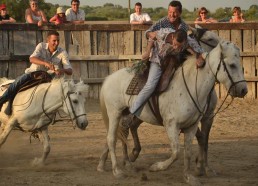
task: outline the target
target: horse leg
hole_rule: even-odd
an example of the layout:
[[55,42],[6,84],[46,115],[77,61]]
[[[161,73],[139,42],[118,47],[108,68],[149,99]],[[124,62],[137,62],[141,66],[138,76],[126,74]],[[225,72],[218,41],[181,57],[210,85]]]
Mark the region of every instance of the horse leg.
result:
[[204,117],[201,121],[201,130],[198,129],[196,136],[198,141],[199,147],[199,154],[197,158],[196,164],[197,172],[198,175],[206,174],[207,176],[210,172],[211,173],[216,176],[216,172],[209,167],[208,164],[208,148],[209,136],[212,124],[213,124],[213,118],[209,117]]
[[140,153],[141,149],[141,146],[140,141],[138,135],[138,128],[142,122],[142,120],[138,119],[136,119],[132,125],[132,127],[130,127],[130,129],[134,143],[134,147],[130,155],[129,154],[129,159],[131,162],[135,162],[135,161],[138,157]]
[[17,124],[17,120],[13,118],[9,118],[11,119],[5,124],[7,125],[4,125],[4,127],[0,136],[0,147],[4,144],[7,138],[11,131],[15,126]]
[[190,172],[190,167],[192,152],[192,142],[196,133],[198,127],[198,123],[197,123],[192,126],[191,127],[184,130],[184,177],[185,181],[191,185],[197,186],[201,184],[197,178],[193,176]]
[[217,98],[216,93],[214,90],[211,94],[211,97],[209,106],[204,116],[201,120],[201,129],[198,129],[197,134],[196,132],[196,137],[198,141],[199,147],[199,154],[196,160],[196,171],[197,175],[201,175],[206,174],[207,176],[210,172],[211,173],[216,176],[216,172],[210,168],[209,169],[208,162],[208,144],[210,131],[213,123],[214,117],[214,111],[216,107],[217,102]]
[[104,172],[105,171],[104,166],[105,168],[105,163],[107,159],[109,150],[107,143],[106,143],[103,151],[100,157],[99,163],[97,167],[97,171],[102,172]]
[[41,157],[39,158],[35,158],[32,163],[33,166],[40,166],[44,165],[46,159],[50,151],[49,138],[48,134],[48,130],[47,128],[45,129],[41,131],[40,130],[40,135],[42,140],[43,146],[43,153]]
[[111,114],[109,118],[109,125],[107,137],[107,142],[110,154],[112,165],[113,175],[117,178],[122,178],[126,175],[124,173],[118,166],[115,150],[116,144],[117,130],[118,126],[121,116],[115,115],[116,114]]
[[161,171],[165,170],[174,162],[178,159],[179,153],[180,152],[179,145],[179,136],[180,130],[176,127],[176,123],[170,122],[165,122],[164,120],[164,126],[165,128],[169,139],[172,152],[172,153],[170,158],[166,160],[161,162],[157,162],[152,165],[151,164],[150,171]]

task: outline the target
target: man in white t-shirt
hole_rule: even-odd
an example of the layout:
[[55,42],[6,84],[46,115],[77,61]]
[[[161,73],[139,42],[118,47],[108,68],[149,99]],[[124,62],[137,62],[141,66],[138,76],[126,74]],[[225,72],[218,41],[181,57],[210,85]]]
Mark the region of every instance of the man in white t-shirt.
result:
[[133,24],[151,24],[152,22],[152,21],[150,17],[147,13],[142,13],[142,4],[139,2],[138,1],[135,5],[135,13],[132,13],[130,16],[130,23]]
[[71,3],[71,8],[67,9],[65,15],[66,13],[66,17],[67,21],[74,23],[84,23],[85,18],[85,14],[84,10],[80,9],[79,10],[80,1],[78,0],[72,0]]

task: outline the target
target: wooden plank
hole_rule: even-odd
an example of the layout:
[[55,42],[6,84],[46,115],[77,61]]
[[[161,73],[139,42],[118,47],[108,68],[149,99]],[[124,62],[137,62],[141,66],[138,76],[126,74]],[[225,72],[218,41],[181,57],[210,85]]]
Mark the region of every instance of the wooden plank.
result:
[[124,33],[124,54],[129,55],[134,55],[134,32],[132,31],[127,31],[125,32]]
[[[245,77],[254,77],[256,72],[256,63],[254,58],[252,57],[243,57],[243,65],[244,73]],[[253,30],[244,30],[243,33],[243,50],[244,52],[248,52],[253,51],[254,48],[253,43],[255,42],[251,41],[254,39],[254,35],[252,31]],[[249,98],[254,98],[257,96],[256,93],[256,83],[251,83],[253,82],[249,83],[248,84],[248,93],[246,97]]]
[[130,60],[137,59],[141,59],[141,55],[92,55],[88,56],[84,55],[86,56],[70,56],[70,59],[73,60],[81,60],[85,61],[83,60],[94,61],[102,61],[119,60],[127,60],[132,59]]
[[147,44],[148,43],[147,39],[145,35],[145,31],[142,31],[142,54],[144,54],[146,50]]
[[9,50],[8,45],[9,42],[7,41],[9,40],[8,35],[8,31],[0,31],[0,55],[4,55],[9,54]]
[[92,84],[99,84],[103,83],[103,82],[105,78],[89,78],[85,79],[83,78],[81,79],[85,82],[83,83]]
[[22,55],[26,54],[28,55],[32,54],[35,48],[37,43],[36,42],[36,32],[34,31],[17,31],[13,33],[14,41],[14,55]]
[[1,61],[0,66],[0,77],[8,77],[8,70],[9,70],[8,66],[8,64],[9,66],[8,61]]
[[220,37],[226,40],[230,41],[230,30],[219,30],[218,33],[219,37]]
[[239,47],[240,51],[242,51],[242,31],[240,30],[231,30],[231,41]]
[[134,47],[135,49],[134,54],[139,55],[143,54],[142,53],[142,32],[140,31],[135,31],[134,34],[135,35],[134,38],[135,38],[134,41]]

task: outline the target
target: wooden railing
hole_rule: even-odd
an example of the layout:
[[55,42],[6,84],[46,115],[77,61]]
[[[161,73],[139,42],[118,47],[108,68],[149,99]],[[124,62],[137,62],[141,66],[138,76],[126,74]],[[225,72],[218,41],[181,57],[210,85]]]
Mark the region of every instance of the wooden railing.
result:
[[[117,70],[128,66],[134,60],[140,59],[142,54],[145,50],[146,44],[146,39],[144,35],[145,31],[151,25],[131,25],[127,23],[120,22],[119,24],[112,23],[104,24],[96,22],[87,22],[84,24],[76,25],[70,24],[57,26],[49,24],[39,28],[33,24],[8,24],[0,25],[0,77],[15,78],[24,73],[24,70],[30,65],[28,59],[38,43],[46,40],[47,31],[52,30],[57,30],[60,34],[60,46],[64,48],[68,51],[74,71],[74,78],[77,79],[81,78],[87,83],[91,84],[91,89],[89,97],[98,99],[101,85],[105,77]],[[258,52],[258,23],[215,23],[213,24],[202,24],[201,26],[215,32],[222,38],[232,41],[240,48],[242,61],[245,77],[248,82],[249,93],[246,97],[256,99],[258,95],[257,91],[258,74],[257,76]],[[220,98],[225,97],[226,91],[219,85],[215,87]]]

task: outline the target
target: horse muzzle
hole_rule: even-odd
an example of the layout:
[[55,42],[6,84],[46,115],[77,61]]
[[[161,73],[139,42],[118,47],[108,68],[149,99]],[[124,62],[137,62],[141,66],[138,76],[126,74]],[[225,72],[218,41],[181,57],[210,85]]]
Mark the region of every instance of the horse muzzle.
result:
[[234,86],[230,89],[229,94],[234,97],[236,97],[243,98],[248,92],[248,90],[246,82],[242,82],[240,83],[239,83]]
[[76,123],[77,127],[81,129],[81,130],[85,130],[88,125],[88,121],[86,117],[86,115],[84,116],[80,116],[82,117],[77,118]]

